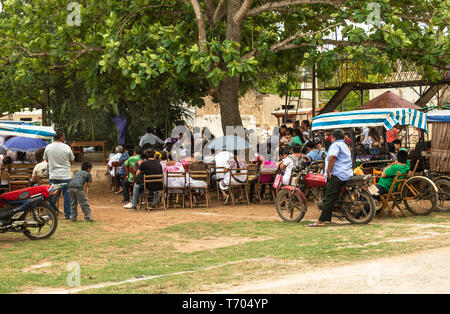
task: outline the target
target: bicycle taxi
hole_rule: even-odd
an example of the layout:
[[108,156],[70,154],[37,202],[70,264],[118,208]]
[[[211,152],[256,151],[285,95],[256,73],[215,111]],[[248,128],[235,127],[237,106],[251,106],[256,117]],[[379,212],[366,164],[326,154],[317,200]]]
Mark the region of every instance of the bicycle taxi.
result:
[[431,150],[429,151],[425,150],[421,152],[426,161],[425,164],[424,176],[429,177],[435,183],[438,188],[438,199],[436,207],[436,211],[443,212],[450,212],[450,136],[450,110],[436,110],[431,112],[427,113],[426,121],[431,130]]
[[[323,114],[313,118],[312,127],[312,132],[330,131],[334,129],[342,129],[346,132],[350,133],[351,139],[351,146],[354,168],[358,167],[362,168],[364,174],[371,174],[375,185],[384,167],[386,167],[392,162],[395,157],[390,153],[386,141],[386,131],[391,130],[395,125],[404,126],[412,126],[422,130],[426,133],[428,133],[425,113],[412,109],[406,109],[385,108],[379,109],[360,110],[343,112],[338,112]],[[383,196],[378,203],[380,216],[386,208],[396,217],[398,217],[394,209],[395,207],[403,216],[407,216],[399,203],[403,203],[407,210],[415,215],[428,215],[435,209],[438,197],[438,188],[427,176],[419,176],[414,173],[417,165],[411,165],[412,169],[404,179],[398,173],[394,180],[391,190],[388,194]],[[376,151],[369,152],[356,144],[357,130],[366,127],[381,127],[383,131],[384,142],[380,149]],[[367,158],[360,158],[364,156]]]

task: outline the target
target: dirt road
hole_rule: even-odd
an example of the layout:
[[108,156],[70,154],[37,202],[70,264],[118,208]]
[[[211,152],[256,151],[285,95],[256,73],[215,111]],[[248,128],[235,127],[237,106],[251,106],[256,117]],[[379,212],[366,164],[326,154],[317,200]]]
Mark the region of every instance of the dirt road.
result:
[[229,294],[248,294],[252,293],[259,294],[272,294],[276,293],[289,294],[306,294],[311,293],[338,294],[373,293],[388,294],[392,293],[411,294],[421,293],[446,294],[450,293],[450,247],[403,255],[364,262],[359,262],[337,267],[321,269],[284,277],[276,280],[254,282],[224,290],[214,291],[210,293]]

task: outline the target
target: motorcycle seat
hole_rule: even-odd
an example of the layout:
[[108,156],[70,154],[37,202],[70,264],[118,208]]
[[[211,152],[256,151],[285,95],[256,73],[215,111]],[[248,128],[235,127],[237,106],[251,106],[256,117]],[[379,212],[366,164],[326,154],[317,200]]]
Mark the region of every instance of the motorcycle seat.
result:
[[369,181],[371,177],[371,175],[361,175],[357,176],[354,176],[347,180],[345,184],[346,185],[351,185],[364,183]]
[[[19,196],[26,198],[42,193],[45,194],[47,193],[50,186],[49,185],[45,185],[43,186],[29,187],[14,191],[1,194],[0,198],[7,201],[15,201],[20,200]],[[27,193],[29,194],[21,194],[25,192],[25,193],[29,192]]]

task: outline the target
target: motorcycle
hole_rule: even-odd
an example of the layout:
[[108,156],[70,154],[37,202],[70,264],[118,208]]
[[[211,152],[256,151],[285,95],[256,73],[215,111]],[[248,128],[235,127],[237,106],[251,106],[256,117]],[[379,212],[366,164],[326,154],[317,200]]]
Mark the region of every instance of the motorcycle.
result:
[[[294,170],[293,174],[297,173],[294,186],[283,186],[280,190],[276,198],[276,210],[281,219],[288,222],[298,222],[302,220],[307,211],[307,198],[304,194],[311,195],[321,211],[322,203],[325,194],[326,180],[324,175],[319,173],[313,173],[309,170],[314,166],[322,162],[313,162],[308,166]],[[364,175],[353,177],[345,183],[340,192],[338,200],[335,204],[333,211],[333,216],[341,220],[345,219],[354,224],[367,224],[372,221],[376,213],[376,202],[368,191],[364,188],[370,185],[371,175]]]
[[53,185],[49,185],[30,187],[6,193],[0,195],[0,233],[13,232],[21,232],[27,237],[32,240],[37,240],[46,239],[52,236],[57,229],[58,221],[57,217],[59,212],[55,204],[50,197],[59,193],[61,189],[65,184],[57,184]]

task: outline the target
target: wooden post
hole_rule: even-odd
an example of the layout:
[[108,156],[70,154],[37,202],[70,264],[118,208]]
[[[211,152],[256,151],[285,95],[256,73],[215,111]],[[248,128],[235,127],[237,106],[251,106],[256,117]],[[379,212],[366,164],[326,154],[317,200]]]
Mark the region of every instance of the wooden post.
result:
[[353,168],[356,168],[356,143],[355,145],[356,138],[354,128],[351,128],[351,136],[352,144],[351,142],[352,150],[352,160]]
[[315,110],[316,106],[316,100],[317,102],[316,95],[316,88],[317,90],[316,81],[316,66],[314,63],[312,70],[312,108],[312,118],[314,118],[316,114]]
[[364,96],[365,92],[364,94],[364,89],[361,89],[361,106],[365,105],[364,104]]
[[439,84],[438,87],[437,97],[438,103],[438,110],[441,110],[441,102],[443,94],[442,96],[441,94],[441,90]]
[[287,124],[287,117],[288,111],[287,107],[288,99],[288,94],[286,94],[285,105],[285,113],[284,118],[282,122],[282,124],[288,125]]

